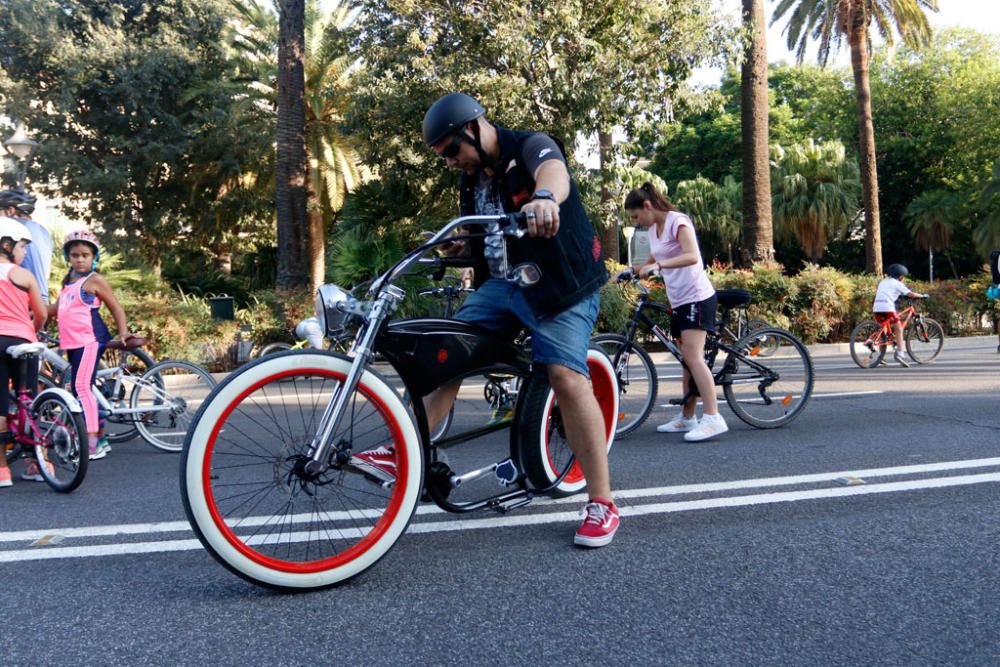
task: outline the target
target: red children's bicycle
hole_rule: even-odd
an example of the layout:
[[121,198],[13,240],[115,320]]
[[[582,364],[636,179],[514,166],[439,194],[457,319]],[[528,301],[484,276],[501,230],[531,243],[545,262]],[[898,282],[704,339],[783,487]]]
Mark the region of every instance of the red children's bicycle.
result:
[[[944,332],[942,326],[936,321],[921,314],[912,303],[907,307],[898,313],[903,334],[906,350],[911,359],[921,364],[931,363],[940,353],[943,346]],[[855,363],[862,368],[873,368],[881,363],[888,346],[896,344],[892,325],[887,321],[881,324],[871,320],[863,320],[853,330],[850,337],[850,352]]]
[[[77,400],[66,389],[48,388],[32,399],[26,387],[18,387],[16,396],[12,396],[8,417],[8,427],[14,439],[6,452],[8,465],[21,458],[32,457],[46,483],[56,491],[68,493],[77,488],[85,477],[88,465],[87,432],[83,412]],[[38,356],[46,348],[46,343],[25,343],[9,347],[6,352],[22,364],[38,364]]]

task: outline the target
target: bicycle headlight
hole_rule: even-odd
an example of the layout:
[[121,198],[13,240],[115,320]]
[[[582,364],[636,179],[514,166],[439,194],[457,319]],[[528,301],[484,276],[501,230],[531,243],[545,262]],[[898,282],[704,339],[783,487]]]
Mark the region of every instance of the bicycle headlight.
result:
[[338,306],[338,304],[347,304],[356,299],[349,292],[334,284],[325,284],[318,288],[315,300],[315,313],[321,328],[326,336],[334,336],[343,332],[349,316],[347,311]]

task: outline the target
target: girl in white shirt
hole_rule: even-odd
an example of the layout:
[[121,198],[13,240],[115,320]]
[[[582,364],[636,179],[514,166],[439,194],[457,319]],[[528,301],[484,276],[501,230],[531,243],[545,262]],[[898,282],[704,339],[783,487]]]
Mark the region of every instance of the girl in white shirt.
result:
[[682,392],[686,395],[692,377],[703,402],[703,418],[696,420],[696,395],[687,400],[680,414],[670,421],[657,427],[658,432],[684,432],[686,441],[706,440],[726,432],[729,428],[718,411],[714,379],[704,360],[704,348],[708,329],[714,329],[717,297],[705,271],[693,224],[689,217],[679,211],[649,182],[627,194],[624,205],[627,215],[635,226],[648,229],[651,255],[644,264],[628,269],[642,277],[659,270],[665,282],[671,309],[671,333],[680,343],[684,364]]

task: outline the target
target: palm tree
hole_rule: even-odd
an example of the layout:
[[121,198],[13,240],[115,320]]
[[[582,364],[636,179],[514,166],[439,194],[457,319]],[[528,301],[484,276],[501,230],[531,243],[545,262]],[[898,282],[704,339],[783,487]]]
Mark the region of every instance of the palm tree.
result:
[[743,184],[742,196],[743,234],[742,263],[746,265],[760,261],[771,261],[774,257],[769,164],[768,89],[768,71],[763,0],[742,0],[744,32],[747,36],[741,73],[741,117]]
[[732,176],[726,176],[721,186],[699,175],[694,179],[679,182],[676,189],[675,200],[677,207],[691,218],[698,230],[702,253],[706,258],[721,255],[724,248],[728,263],[733,263],[732,248],[733,244],[739,241],[741,229],[741,186]]
[[[355,22],[359,12],[347,2],[336,0],[321,2],[311,0],[305,4],[304,31],[304,100],[306,149],[308,158],[306,187],[308,224],[308,267],[311,285],[315,287],[324,282],[326,233],[337,211],[342,207],[346,193],[352,190],[363,177],[360,158],[354,144],[340,132],[347,101],[349,79],[356,62],[341,39],[342,32]],[[238,41],[247,73],[251,73],[255,94],[248,99],[254,104],[262,102],[273,106],[277,98],[275,83],[277,66],[278,32],[274,16],[254,0],[236,0],[236,6],[249,29],[239,32]]]
[[307,164],[304,91],[305,29],[305,0],[278,0],[279,14],[277,92],[276,167],[276,186],[277,238],[278,256],[276,285],[278,289],[290,290],[305,286],[310,281],[306,263],[308,234],[307,207]]
[[[934,252],[945,252],[950,247],[952,232],[961,215],[961,202],[957,194],[944,190],[930,190],[917,197],[907,206],[904,216],[908,221],[908,228],[919,248],[929,252],[929,277],[932,282],[934,278],[933,264]],[[951,258],[946,255],[954,277],[957,279],[957,272]]]
[[772,17],[772,24],[790,12],[786,28],[788,48],[796,50],[797,60],[802,63],[810,39],[818,40],[818,60],[825,67],[832,47],[837,48],[846,36],[850,47],[855,86],[866,234],[865,239],[866,270],[882,275],[881,245],[877,173],[869,75],[869,30],[873,24],[888,45],[892,46],[894,28],[909,47],[918,48],[929,42],[931,31],[923,7],[937,12],[937,0],[780,0]]
[[792,145],[787,150],[778,145],[773,148],[772,193],[772,207],[776,231],[782,238],[795,238],[810,259],[815,261],[822,257],[829,239],[843,236],[858,210],[860,185],[857,164],[847,158],[843,143],[835,140],[818,144],[810,139],[804,143]]

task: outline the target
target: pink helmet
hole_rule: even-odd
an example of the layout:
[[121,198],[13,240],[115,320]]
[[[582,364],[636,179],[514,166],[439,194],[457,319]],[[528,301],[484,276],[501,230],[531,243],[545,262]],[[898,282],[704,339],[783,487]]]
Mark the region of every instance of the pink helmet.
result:
[[83,229],[70,232],[65,238],[63,246],[63,251],[64,259],[69,262],[68,251],[68,246],[72,244],[81,242],[89,244],[92,247],[95,254],[94,265],[99,258],[101,249],[100,243],[97,237],[93,233],[88,230]]

